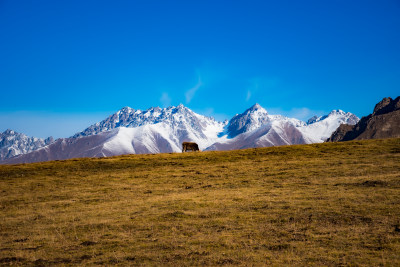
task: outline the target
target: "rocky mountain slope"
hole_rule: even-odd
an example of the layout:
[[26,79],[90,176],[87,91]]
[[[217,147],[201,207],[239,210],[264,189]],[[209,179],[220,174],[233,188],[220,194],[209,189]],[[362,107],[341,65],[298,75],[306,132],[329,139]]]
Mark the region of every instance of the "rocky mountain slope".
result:
[[180,152],[182,141],[192,141],[198,143],[201,150],[227,150],[245,148],[297,144],[305,144],[325,141],[338,126],[343,123],[355,124],[358,120],[355,115],[338,110],[332,112],[325,116],[314,118],[307,123],[296,119],[278,115],[269,115],[267,111],[259,105],[255,104],[241,114],[236,115],[228,122],[218,122],[212,118],[199,115],[183,105],[165,108],[151,108],[145,111],[137,110],[126,107],[100,122],[93,125],[69,138],[58,139],[53,143],[27,154],[5,160],[3,163],[20,163],[64,159],[82,157],[99,157],[135,153],[133,154],[172,152]]
[[400,96],[393,100],[391,97],[385,98],[376,105],[372,114],[362,118],[357,124],[353,125],[342,124],[331,136],[328,140],[330,142],[369,139],[389,138],[400,137]]
[[38,138],[34,137],[29,137],[24,134],[15,132],[15,131],[8,129],[0,134],[0,161],[10,158],[14,157],[21,154],[25,154],[38,149],[47,145],[54,141],[52,137],[45,139]]

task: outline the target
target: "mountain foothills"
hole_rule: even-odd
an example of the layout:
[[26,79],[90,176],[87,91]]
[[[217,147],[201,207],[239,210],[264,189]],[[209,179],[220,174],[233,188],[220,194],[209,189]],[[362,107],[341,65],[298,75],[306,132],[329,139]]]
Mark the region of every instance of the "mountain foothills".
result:
[[385,98],[376,105],[373,111],[373,113],[363,118],[355,125],[343,124],[336,130],[328,140],[330,142],[368,139],[389,138],[400,137],[400,96],[393,100],[393,98]]
[[[192,141],[198,143],[201,150],[227,150],[247,148],[297,144],[306,144],[323,142],[342,124],[354,125],[360,120],[355,115],[338,110],[334,110],[325,116],[311,118],[307,123],[300,120],[279,115],[270,115],[261,105],[256,104],[240,114],[235,115],[231,120],[223,122],[196,113],[182,105],[163,108],[156,107],[143,111],[125,107],[107,118],[68,138],[61,138],[54,141],[50,138],[45,140],[35,138],[31,140],[38,140],[38,145],[24,148],[21,140],[28,137],[9,130],[2,134],[0,141],[3,156],[1,163],[12,164],[85,157],[100,157],[127,154],[161,153],[180,152],[182,141]],[[12,132],[16,137],[8,136],[6,132]]]

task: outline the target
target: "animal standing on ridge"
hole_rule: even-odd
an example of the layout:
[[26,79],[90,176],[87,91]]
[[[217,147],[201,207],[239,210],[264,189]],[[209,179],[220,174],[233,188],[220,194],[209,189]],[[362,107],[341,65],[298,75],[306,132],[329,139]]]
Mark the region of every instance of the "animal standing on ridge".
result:
[[200,151],[197,143],[191,142],[183,142],[182,145],[182,154],[183,152],[192,151]]

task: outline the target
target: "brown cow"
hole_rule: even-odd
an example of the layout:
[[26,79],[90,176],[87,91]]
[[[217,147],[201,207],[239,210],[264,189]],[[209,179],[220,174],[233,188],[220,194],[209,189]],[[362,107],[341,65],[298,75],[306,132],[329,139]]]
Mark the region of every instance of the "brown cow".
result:
[[191,142],[183,142],[182,145],[182,152],[193,151],[200,151],[197,143]]

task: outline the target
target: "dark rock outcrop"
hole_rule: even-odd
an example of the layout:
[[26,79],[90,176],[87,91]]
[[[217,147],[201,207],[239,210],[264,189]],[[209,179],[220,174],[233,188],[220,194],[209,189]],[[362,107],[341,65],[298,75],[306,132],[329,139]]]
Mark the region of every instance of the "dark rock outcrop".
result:
[[346,141],[355,140],[370,139],[391,138],[400,137],[400,96],[393,100],[390,98],[385,98],[376,105],[373,111],[373,113],[363,118],[354,126],[345,124],[340,125],[338,128],[327,141],[328,142]]

